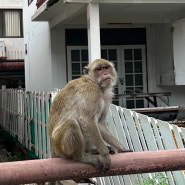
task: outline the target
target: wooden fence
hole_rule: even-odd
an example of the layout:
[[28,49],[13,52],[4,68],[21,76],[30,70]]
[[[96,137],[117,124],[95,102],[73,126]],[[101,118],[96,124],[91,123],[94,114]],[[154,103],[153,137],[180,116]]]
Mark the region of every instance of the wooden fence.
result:
[[[32,152],[39,158],[50,158],[50,146],[47,129],[47,122],[49,110],[52,101],[57,92],[26,92],[22,90],[0,90],[0,125],[14,137],[17,138],[20,143]],[[108,125],[112,133],[127,147],[136,151],[144,151],[151,150],[149,151],[184,148],[185,134],[185,128],[181,128],[175,125],[172,125],[167,122],[155,119],[115,105],[111,105],[107,119]],[[98,184],[105,185],[111,184],[120,185],[130,185],[141,184],[143,179],[149,177],[154,177],[156,173],[146,173],[142,174],[123,175],[106,177],[97,178]],[[184,171],[169,171],[163,173],[167,178],[170,185],[180,185],[185,184],[185,180]]]

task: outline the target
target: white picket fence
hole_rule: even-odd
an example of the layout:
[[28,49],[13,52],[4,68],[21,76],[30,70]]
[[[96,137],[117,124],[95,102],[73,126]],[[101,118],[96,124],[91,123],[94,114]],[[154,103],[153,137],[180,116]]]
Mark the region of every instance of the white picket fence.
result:
[[[50,146],[47,128],[47,122],[49,110],[52,101],[57,92],[26,92],[22,90],[11,90],[0,90],[0,125],[14,137],[17,138],[20,143],[40,158],[50,158]],[[185,129],[168,123],[163,121],[148,117],[118,106],[111,105],[107,119],[108,125],[112,133],[123,143],[125,147],[132,149],[135,151],[157,150],[181,148],[184,148],[185,134]],[[140,174],[117,176],[105,177],[97,178],[98,185],[132,185],[141,184],[142,180],[148,177],[154,177],[156,173],[149,173],[145,174]],[[168,179],[169,185],[180,185],[185,184],[185,180],[184,171],[175,171],[171,172],[162,172]]]
[[5,52],[0,50],[0,58],[4,57],[8,60],[23,60],[25,58],[24,54],[24,50],[9,50]]
[[20,143],[35,154],[38,158],[50,158],[50,146],[47,129],[47,120],[50,106],[51,102],[51,97],[50,93],[38,92],[26,92],[22,90],[14,90],[8,89],[6,90],[1,90],[0,93],[1,100],[0,101],[0,119],[1,117],[0,123],[3,128],[10,133],[13,137],[17,138]]

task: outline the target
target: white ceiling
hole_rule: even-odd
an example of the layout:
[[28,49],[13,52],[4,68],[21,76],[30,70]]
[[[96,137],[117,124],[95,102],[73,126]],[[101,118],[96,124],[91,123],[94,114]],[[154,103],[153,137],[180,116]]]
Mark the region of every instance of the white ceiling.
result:
[[[174,22],[185,18],[185,0],[184,3],[100,3],[100,20],[102,24],[115,24],[136,23],[163,23]],[[45,5],[38,9],[33,18],[35,20],[47,20],[55,22],[55,24],[63,21],[67,24],[86,24],[87,20],[87,14],[86,9],[87,3],[63,3],[63,1],[59,1],[59,2],[50,7],[45,11],[46,7]],[[61,21],[58,20],[61,19]]]
[[139,3],[125,4],[121,3],[123,4],[100,4],[100,14],[101,18],[105,21],[106,19],[110,21],[112,15],[112,21],[116,22],[120,21],[127,22],[139,23],[140,22],[172,22],[180,19],[185,18],[185,3],[181,4],[177,3],[178,4],[172,3],[167,4],[165,3],[158,3],[160,4],[154,3]]

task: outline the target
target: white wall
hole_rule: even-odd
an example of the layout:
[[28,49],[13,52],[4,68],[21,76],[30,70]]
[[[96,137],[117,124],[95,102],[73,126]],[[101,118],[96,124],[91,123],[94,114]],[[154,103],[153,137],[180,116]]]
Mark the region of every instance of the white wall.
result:
[[[27,64],[29,64],[29,74],[26,69],[26,81],[27,83],[28,81],[29,87],[26,82],[26,88],[28,90],[36,90],[45,91],[52,90],[51,88],[52,84],[51,71],[51,66],[50,47],[50,41],[51,40],[47,39],[49,34],[49,30],[43,30],[42,34],[35,35],[34,39],[30,40],[28,44],[28,51],[26,63],[26,68],[27,70]],[[40,30],[44,29],[46,27],[39,25],[35,26]]]
[[35,12],[37,8],[36,5],[36,0],[34,0],[30,5],[28,8],[28,2],[24,0],[24,9],[23,13],[24,21],[24,34],[25,44],[27,47],[27,54],[25,57],[25,72],[26,86],[26,90],[51,90],[52,83],[51,72],[51,67],[50,46],[50,37],[49,26],[48,22],[32,22],[31,19],[32,16]]
[[174,64],[175,70],[176,84],[179,85],[185,85],[185,23],[185,19],[173,24],[173,34],[174,52]]
[[154,35],[155,39],[154,40],[156,57],[157,71],[156,69],[157,75],[157,85],[167,85],[167,86],[171,85],[175,85],[174,72],[173,50],[172,33],[171,28],[171,24],[154,24],[153,27],[154,31]]
[[[184,85],[178,86],[180,85],[175,85],[175,81],[174,80],[174,84],[170,82],[170,76],[167,76],[169,77],[164,80],[166,80],[165,85],[159,83],[159,76],[162,75],[167,74],[171,75],[174,68],[173,62],[172,37],[172,36],[168,30],[168,34],[164,35],[164,29],[170,30],[169,29],[167,24],[164,28],[161,28],[162,24],[156,25],[158,24],[152,24],[147,26],[147,56],[148,78],[148,91],[151,92],[171,92],[172,94],[171,99],[170,97],[171,103],[170,105],[185,106],[185,87]],[[185,50],[185,41],[184,44],[178,45],[180,44],[176,43],[178,47],[184,48],[184,52]],[[183,69],[184,69],[183,64],[179,67]]]
[[[25,66],[26,86],[26,90],[47,91],[51,91],[57,88],[62,88],[66,83],[66,67],[65,44],[65,30],[62,28],[57,29],[57,28],[53,29],[50,33],[49,22],[37,22],[31,21],[31,18],[37,10],[36,5],[36,0],[34,0],[28,8],[27,0],[24,4],[24,31],[25,43],[27,46],[27,54],[25,57]],[[52,52],[52,57],[51,55]]]
[[0,8],[3,8],[1,9],[6,8],[22,8],[23,6],[23,1],[26,1],[27,3],[27,0],[0,0]]
[[65,37],[65,28],[61,27],[60,28],[56,28],[51,30],[51,41],[52,59],[52,87],[55,88],[62,88],[67,82],[67,71],[66,64],[67,66],[66,59],[66,54]]

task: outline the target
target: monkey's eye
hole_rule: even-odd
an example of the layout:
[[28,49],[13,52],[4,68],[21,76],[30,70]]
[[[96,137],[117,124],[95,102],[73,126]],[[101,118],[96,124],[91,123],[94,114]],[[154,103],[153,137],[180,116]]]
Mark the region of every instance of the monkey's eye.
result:
[[110,67],[111,66],[100,66],[94,69],[97,71],[108,70]]

